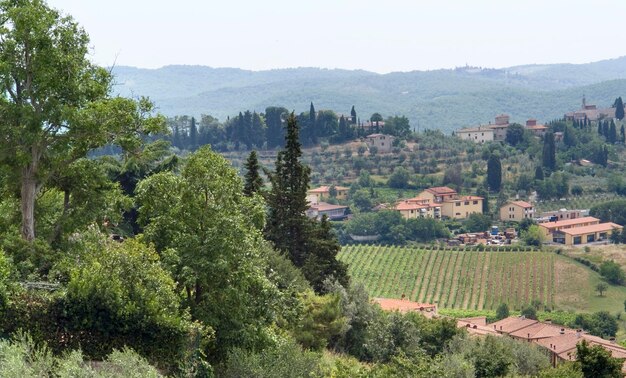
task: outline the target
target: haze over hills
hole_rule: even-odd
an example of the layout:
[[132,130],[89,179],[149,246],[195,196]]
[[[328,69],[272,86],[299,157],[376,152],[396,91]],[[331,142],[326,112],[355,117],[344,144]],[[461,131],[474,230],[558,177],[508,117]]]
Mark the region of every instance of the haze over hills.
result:
[[561,117],[565,111],[578,109],[583,93],[589,102],[608,107],[617,96],[626,95],[626,57],[584,64],[527,65],[498,69],[467,67],[444,70],[401,72],[382,74],[359,70],[304,68],[280,69],[265,71],[250,71],[234,68],[214,68],[202,66],[168,66],[158,69],[143,69],[123,66],[113,67],[117,85],[114,91],[126,96],[147,95],[154,100],[162,113],[169,116],[186,114],[191,115],[210,114],[222,120],[246,109],[262,112],[266,107],[279,105],[299,112],[307,110],[311,100],[318,109],[329,109],[346,114],[354,104],[360,118],[366,119],[375,111],[385,116],[404,115],[410,118],[413,127],[440,129],[448,133],[457,128],[491,121],[496,114],[507,113],[518,123],[530,117],[545,121]]

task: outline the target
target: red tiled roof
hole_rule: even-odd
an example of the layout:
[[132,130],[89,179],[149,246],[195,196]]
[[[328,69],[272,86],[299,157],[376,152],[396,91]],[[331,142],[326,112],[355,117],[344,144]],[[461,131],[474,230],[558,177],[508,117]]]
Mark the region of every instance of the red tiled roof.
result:
[[481,200],[485,199],[483,197],[475,196],[462,196],[456,199],[452,198],[443,201],[448,203],[453,202],[471,201],[476,200]]
[[530,126],[526,126],[527,129],[534,130],[546,130],[547,128],[547,126],[543,125],[534,125]]
[[534,340],[557,336],[561,335],[562,331],[566,333],[575,333],[575,331],[565,327],[551,324],[543,323],[537,323],[510,333],[509,335],[514,337],[528,339],[534,339]]
[[571,235],[583,235],[589,233],[602,232],[607,231],[611,231],[615,229],[621,230],[623,228],[621,225],[610,222],[604,223],[591,225],[587,226],[572,228],[560,230],[562,232]]
[[404,201],[399,203],[395,206],[395,210],[401,211],[408,210],[416,210],[431,207],[428,205],[422,205],[417,203]]
[[495,330],[499,332],[509,334],[539,322],[535,320],[522,317],[509,317],[496,322],[489,325]]
[[594,217],[583,217],[577,218],[553,222],[548,222],[540,224],[540,226],[550,229],[567,226],[572,226],[580,224],[589,223],[599,223],[599,219]]
[[510,203],[513,205],[515,205],[524,208],[532,208],[532,204],[529,203],[524,201],[514,201]]
[[426,189],[427,192],[437,195],[444,195],[455,194],[458,192],[448,187],[443,186],[445,187],[434,187]]

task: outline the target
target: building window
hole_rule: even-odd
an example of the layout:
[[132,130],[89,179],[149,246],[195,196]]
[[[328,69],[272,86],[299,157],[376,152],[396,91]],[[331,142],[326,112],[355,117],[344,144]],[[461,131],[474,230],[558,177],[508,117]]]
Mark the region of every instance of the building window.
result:
[[465,201],[464,204],[465,205],[469,205],[469,201]]
[[589,234],[591,235],[587,235],[587,243],[595,241],[595,234]]
[[456,202],[455,206],[456,205],[457,206],[461,206],[461,203],[460,202]]
[[573,238],[573,244],[578,245],[576,244],[581,244],[581,237],[579,236],[577,236]]
[[473,202],[474,205],[478,204],[478,202],[479,201],[475,200]]

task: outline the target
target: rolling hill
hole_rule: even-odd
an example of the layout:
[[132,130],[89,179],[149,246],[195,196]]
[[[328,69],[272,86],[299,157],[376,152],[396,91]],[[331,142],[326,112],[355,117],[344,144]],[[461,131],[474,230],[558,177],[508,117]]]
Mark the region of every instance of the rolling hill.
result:
[[544,121],[560,117],[565,112],[579,108],[583,93],[587,96],[588,102],[604,106],[610,105],[617,96],[626,95],[626,56],[615,59],[585,64],[526,65],[501,69],[489,69],[468,67],[446,70],[400,72],[381,74],[359,70],[349,70],[306,68],[281,69],[264,71],[250,71],[233,68],[215,68],[200,66],[168,66],[158,69],[144,69],[120,66],[112,69],[116,79],[115,92],[125,96],[147,95],[155,101],[161,112],[169,116],[185,114],[191,115],[210,114],[222,119],[246,109],[262,112],[267,106],[280,105],[299,112],[307,109],[311,101],[320,109],[331,109],[339,113],[348,113],[353,104],[363,120],[375,111],[386,116],[400,114],[408,116],[413,127],[439,129],[448,132],[456,128],[491,121],[495,115],[503,112],[511,114],[513,120],[520,122],[531,117]]

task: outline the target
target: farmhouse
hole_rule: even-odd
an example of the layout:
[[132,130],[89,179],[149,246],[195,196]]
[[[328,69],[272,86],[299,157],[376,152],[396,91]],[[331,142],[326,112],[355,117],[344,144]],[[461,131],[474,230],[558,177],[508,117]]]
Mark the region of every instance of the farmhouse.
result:
[[311,204],[309,208],[306,212],[306,214],[309,218],[313,218],[321,220],[325,214],[329,220],[341,220],[345,219],[346,215],[347,206],[335,205],[323,202],[319,202],[315,204]]
[[494,140],[494,130],[488,126],[481,125],[477,127],[471,128],[467,128],[456,131],[455,135],[464,140],[470,140],[476,143],[480,144]]
[[484,199],[482,197],[474,196],[459,196],[457,192],[449,187],[435,187],[424,190],[418,197],[427,199],[432,203],[441,205],[441,216],[457,219],[463,219],[474,213],[478,213],[482,214],[482,203]]
[[500,220],[505,221],[513,221],[518,222],[524,219],[532,219],[534,214],[534,210],[532,204],[524,201],[514,201],[506,204],[500,208]]
[[395,137],[390,135],[382,134],[371,134],[366,137],[366,143],[371,147],[376,147],[379,153],[383,153],[390,152],[392,148],[392,144]]
[[[312,203],[317,203],[323,200],[327,199],[331,197],[331,186],[323,186],[313,189],[307,191],[307,199]],[[335,197],[340,200],[344,200],[347,199],[349,188],[341,186],[335,186],[334,190],[336,194]]]
[[431,204],[429,199],[418,197],[415,198],[404,200],[397,203],[394,208],[397,211],[402,215],[404,219],[423,218],[428,218],[441,219],[441,206],[438,204]]
[[544,125],[538,125],[536,119],[530,119],[526,121],[525,128],[531,132],[534,136],[539,137],[543,137],[547,131],[548,127]]

